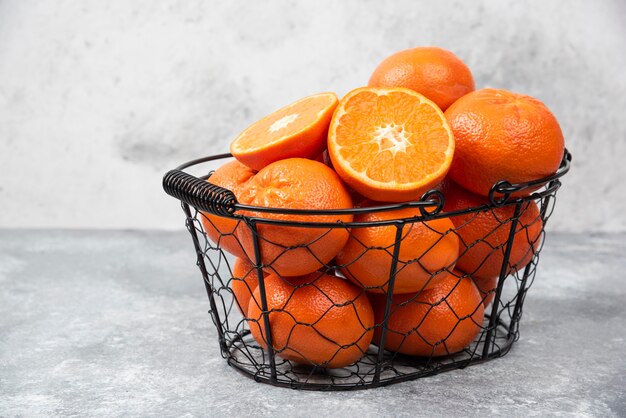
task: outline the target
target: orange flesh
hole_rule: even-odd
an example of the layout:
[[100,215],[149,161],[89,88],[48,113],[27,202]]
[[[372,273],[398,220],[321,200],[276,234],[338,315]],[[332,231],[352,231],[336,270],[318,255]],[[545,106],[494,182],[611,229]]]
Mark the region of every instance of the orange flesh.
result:
[[445,175],[449,167],[454,149],[454,139],[441,110],[433,103],[420,94],[401,88],[382,89],[376,88],[362,88],[354,91],[342,100],[334,116],[329,137],[329,147],[350,177],[373,187],[392,188],[418,187]]
[[271,144],[282,141],[306,129],[315,123],[330,107],[334,107],[337,101],[336,96],[332,93],[323,93],[318,95],[307,97],[283,108],[271,114],[252,125],[241,134],[233,144],[233,151],[249,152],[266,147]]

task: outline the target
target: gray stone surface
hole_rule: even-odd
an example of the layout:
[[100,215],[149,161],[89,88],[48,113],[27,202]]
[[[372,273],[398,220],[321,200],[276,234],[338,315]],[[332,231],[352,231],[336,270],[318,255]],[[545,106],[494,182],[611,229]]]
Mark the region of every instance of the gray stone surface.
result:
[[0,416],[78,415],[83,416],[396,416],[542,416],[563,413],[581,416],[626,416],[626,347],[626,258],[626,235],[550,235],[543,252],[536,281],[528,294],[521,327],[521,339],[506,357],[491,362],[427,378],[373,390],[338,393],[301,392],[254,383],[228,367],[218,352],[216,333],[206,313],[208,305],[187,232],[24,231],[0,229]]

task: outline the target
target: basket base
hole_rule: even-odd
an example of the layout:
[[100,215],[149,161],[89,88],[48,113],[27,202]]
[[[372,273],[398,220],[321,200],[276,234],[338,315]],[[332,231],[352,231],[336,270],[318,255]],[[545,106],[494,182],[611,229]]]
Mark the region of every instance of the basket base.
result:
[[[376,377],[376,364],[378,347],[372,345],[361,360],[351,366],[338,369],[328,369],[301,365],[276,357],[276,372],[273,376],[267,352],[258,345],[247,330],[237,333],[227,346],[228,350],[225,354],[228,364],[242,374],[258,382],[295,389],[322,391],[341,391],[373,388],[434,375],[447,371],[464,368],[470,365],[478,364],[505,355],[510,349],[516,338],[514,333],[509,333],[509,327],[500,321],[495,330],[495,340],[487,355],[481,356],[487,331],[482,332],[479,338],[471,346],[460,352],[450,356],[429,358],[408,356],[385,351],[378,380]],[[488,315],[484,320],[488,323]]]

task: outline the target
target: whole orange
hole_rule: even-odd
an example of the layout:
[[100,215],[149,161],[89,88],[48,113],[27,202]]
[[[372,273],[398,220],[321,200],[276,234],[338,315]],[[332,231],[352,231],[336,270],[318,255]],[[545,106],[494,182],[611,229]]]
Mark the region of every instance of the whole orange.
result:
[[436,47],[418,47],[398,52],[383,60],[372,74],[368,85],[375,87],[405,87],[422,94],[437,104],[444,111],[458,99],[474,90],[474,81],[470,70],[458,57],[448,50]]
[[468,94],[456,102],[444,113],[456,138],[456,150],[448,176],[468,190],[487,196],[493,184],[501,180],[506,180],[512,183],[520,183],[542,178],[553,173],[558,169],[564,153],[564,138],[560,127],[555,117],[543,103],[529,96],[496,89],[484,89]]
[[[455,353],[462,350],[470,344],[480,332],[484,316],[484,308],[480,294],[472,280],[468,278],[459,278],[450,274],[433,286],[414,294],[393,295],[386,335],[385,349],[405,354],[419,356],[440,356]],[[372,298],[376,324],[381,324],[384,319],[386,297],[378,296]],[[380,343],[383,328],[377,327],[375,332],[374,341]]]
[[[505,253],[505,248],[508,238],[515,209],[513,205],[506,206],[465,214],[449,217],[456,227],[456,232],[460,238],[460,255],[455,268],[471,275],[476,280],[483,279],[486,283],[491,278],[499,276]],[[531,260],[540,241],[543,224],[536,202],[532,201],[523,202],[511,249],[507,270],[507,274],[514,272],[526,266]],[[488,199],[470,192],[452,182],[445,182],[442,190],[445,196],[444,211],[453,211],[482,206],[488,204]]]
[[[239,222],[235,219],[203,212],[201,212],[199,217],[204,230],[207,236],[221,248],[229,252],[237,257],[244,257],[245,254],[241,245],[236,236],[235,232]],[[218,186],[225,188],[233,192],[236,198],[238,198],[241,187],[254,176],[255,172],[237,160],[233,160],[222,165],[211,175],[207,181]]]
[[[249,226],[243,226],[236,231],[247,255],[251,260],[255,260],[254,239],[258,238],[261,260],[265,270],[284,276],[297,276],[310,273],[321,268],[336,256],[348,239],[348,230],[337,222],[352,222],[353,215],[323,215],[271,213],[255,211],[241,211],[245,216],[262,218],[258,221],[256,235]],[[257,206],[286,209],[303,209],[312,210],[352,208],[352,201],[348,191],[334,171],[322,163],[313,160],[298,158],[292,158],[271,163],[256,174],[240,192],[239,203]],[[336,227],[321,228],[302,226],[298,224],[303,222],[312,223],[337,223]],[[290,222],[290,225],[272,224],[272,221]]]
[[[451,271],[458,256],[459,240],[453,231],[454,226],[448,217],[425,222],[417,221],[408,221],[403,228],[400,243],[396,275],[393,291],[394,294],[416,292],[437,281],[438,276],[432,274],[445,269]],[[372,226],[360,228],[352,228],[348,243],[337,256],[336,261],[341,267],[342,273],[353,282],[372,292],[386,292],[390,277],[397,229],[394,224],[381,226]],[[405,208],[389,211],[360,214],[355,217],[355,222],[374,222],[398,219],[408,219],[421,216],[418,208]]]
[[[264,280],[273,348],[280,357],[302,364],[333,368],[344,367],[361,359],[371,342],[373,334],[374,317],[372,307],[365,293],[344,279],[317,272],[305,276],[283,278],[270,274]],[[260,289],[257,287],[248,309],[248,316],[251,333],[257,342],[267,348],[265,324],[261,308]]]

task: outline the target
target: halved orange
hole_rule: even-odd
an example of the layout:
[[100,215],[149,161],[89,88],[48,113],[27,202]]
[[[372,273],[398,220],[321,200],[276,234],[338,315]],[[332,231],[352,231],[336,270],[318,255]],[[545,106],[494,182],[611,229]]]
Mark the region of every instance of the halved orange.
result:
[[284,159],[296,157],[314,159],[325,150],[329,124],[335,109],[338,103],[338,99],[335,93],[321,93],[306,97],[276,111],[253,124],[245,130],[231,143],[230,150],[233,156],[242,163],[257,171],[273,162]]
[[330,125],[328,136],[328,151],[335,170],[348,185],[366,197],[376,201],[397,202],[417,200],[427,191],[442,181],[450,167],[454,151],[454,137],[444,115],[437,105],[422,95],[406,88],[379,88],[367,87],[353,90],[340,101]]

